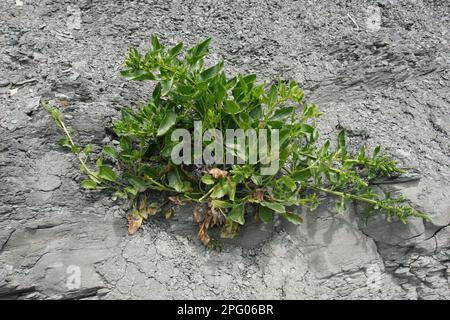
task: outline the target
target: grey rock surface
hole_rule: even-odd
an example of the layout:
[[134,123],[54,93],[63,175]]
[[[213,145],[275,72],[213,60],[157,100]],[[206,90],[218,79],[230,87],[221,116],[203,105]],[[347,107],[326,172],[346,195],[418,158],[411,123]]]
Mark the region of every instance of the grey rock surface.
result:
[[[450,299],[450,174],[450,45],[450,13],[448,1],[409,0],[347,1],[326,2],[315,0],[283,1],[192,1],[24,0],[21,6],[14,0],[0,1],[0,75],[0,298],[38,299],[43,298],[105,299],[118,298],[230,298],[431,299]],[[173,220],[152,219],[133,237],[126,235],[126,205],[111,201],[106,194],[82,191],[78,183],[81,178],[75,159],[56,144],[59,135],[48,115],[39,105],[41,98],[61,106],[79,141],[99,147],[107,136],[105,130],[124,105],[137,105],[149,96],[150,84],[126,82],[118,76],[128,46],[147,47],[154,31],[169,45],[183,40],[188,45],[208,36],[212,36],[211,59],[222,58],[229,73],[256,72],[260,79],[292,78],[302,84],[310,101],[317,103],[325,113],[319,126],[325,137],[333,137],[341,127],[348,130],[351,145],[373,147],[379,143],[404,166],[417,168],[422,174],[421,181],[380,187],[403,194],[415,206],[433,216],[431,224],[416,219],[405,225],[376,217],[364,219],[358,206],[350,208],[344,215],[335,215],[330,198],[314,213],[305,213],[305,223],[297,227],[278,221],[268,226],[247,226],[239,238],[225,243],[223,252],[207,251],[196,238],[195,226],[190,224],[192,207],[178,208]]]

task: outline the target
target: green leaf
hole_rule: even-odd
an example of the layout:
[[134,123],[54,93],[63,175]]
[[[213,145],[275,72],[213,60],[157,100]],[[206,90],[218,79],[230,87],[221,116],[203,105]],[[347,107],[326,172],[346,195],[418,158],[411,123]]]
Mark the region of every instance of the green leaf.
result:
[[157,36],[155,35],[157,34],[152,34],[151,39],[152,46],[155,51],[162,49],[163,47],[160,42]]
[[155,87],[152,93],[152,97],[156,104],[157,103],[158,103],[160,99],[161,95],[161,82],[158,82]]
[[68,138],[64,137],[62,138],[57,142],[61,145],[61,146],[69,148],[72,148],[72,146]]
[[103,164],[103,157],[101,156],[99,158],[98,157],[96,161],[96,165],[99,169]]
[[159,127],[157,132],[157,136],[161,136],[168,132],[169,131],[171,127],[175,125],[177,118],[177,114],[174,112],[170,110],[168,110],[165,115]]
[[54,122],[57,126],[57,127],[62,129],[62,125],[64,121],[64,119],[63,114],[58,110],[60,109],[50,107],[47,101],[43,101],[42,104],[42,105],[47,112],[49,112]]
[[126,192],[120,191],[116,191],[113,195],[112,200],[113,198],[113,201],[117,200],[118,198],[121,199],[126,199],[127,197],[127,196]]
[[170,78],[170,79],[162,81],[161,84],[161,96],[165,96],[171,91],[173,84],[173,78]]
[[181,51],[183,47],[183,43],[181,42],[175,46],[170,49],[168,53],[170,59],[171,58],[175,58],[173,57],[178,56]]
[[117,174],[113,171],[111,167],[103,165],[99,167],[99,177],[105,180],[112,181],[110,182],[115,182],[117,178]]
[[203,176],[202,176],[201,180],[204,184],[209,185],[211,185],[215,183],[215,181],[211,175],[205,175]]
[[230,208],[231,206],[231,204],[229,202],[221,200],[220,200],[215,199],[211,201],[212,207],[217,208]]
[[244,204],[235,204],[228,214],[229,215],[227,217],[231,220],[241,225],[243,225],[245,222],[245,216],[244,218],[245,212],[245,208]]
[[215,186],[211,194],[211,198],[221,198],[225,196],[228,192],[228,185],[223,183],[220,183]]
[[84,153],[86,157],[89,157],[90,153],[91,155],[92,150],[92,146],[93,145],[90,144],[86,145],[86,146],[84,150]]
[[97,187],[97,183],[89,179],[88,180],[84,180],[81,182],[81,186],[86,189],[95,189]]
[[106,146],[104,147],[102,152],[107,155],[113,159],[117,159],[118,155],[116,151],[113,147],[109,146]]
[[265,201],[261,203],[261,205],[274,211],[278,213],[285,213],[286,211],[284,206],[279,203],[273,202],[267,202]]
[[262,206],[260,206],[259,209],[259,215],[261,220],[265,223],[271,223],[273,220],[273,210],[269,208]]
[[309,179],[311,175],[311,171],[308,169],[304,169],[295,171],[291,174],[291,178],[296,181],[299,182],[305,182]]
[[252,181],[255,185],[260,186],[263,184],[263,177],[259,175],[252,175],[251,178]]
[[293,112],[295,109],[295,107],[283,107],[285,108],[280,108],[276,110],[271,118],[271,120],[285,121],[287,120],[289,116],[291,116]]
[[124,191],[129,194],[133,196],[136,196],[138,192],[136,189],[131,186],[129,186],[125,188]]
[[78,146],[74,145],[71,146],[71,150],[74,154],[78,154],[82,151],[81,150]]
[[379,145],[377,146],[376,146],[374,150],[372,155],[372,159],[376,159],[378,156],[381,149],[381,146]]
[[303,220],[299,215],[292,213],[288,212],[280,213],[280,215],[288,221],[294,224],[299,224],[303,222]]
[[154,76],[150,71],[146,70],[141,70],[127,69],[122,71],[121,70],[121,74],[125,79],[130,80],[136,80],[140,81],[145,80],[157,80]]
[[201,59],[208,53],[208,49],[211,38],[209,38],[203,41],[204,42],[199,43],[187,51],[186,58],[187,62],[191,65],[195,65],[194,64]]
[[136,190],[139,192],[144,192],[146,189],[147,191],[147,184],[143,179],[143,178],[136,176],[128,176],[127,179],[130,184],[134,187],[134,190]]
[[124,136],[120,138],[120,146],[124,152],[130,152],[132,149],[132,142],[131,138],[127,136]]
[[292,191],[295,191],[296,187],[297,187],[295,181],[291,178],[288,176],[282,176],[278,181],[278,182],[283,184],[287,187]]
[[344,150],[346,146],[345,131],[343,128],[339,133],[338,136],[338,147],[339,149],[343,149]]
[[238,104],[234,101],[232,100],[225,100],[224,103],[224,111],[229,114],[236,114],[240,112],[240,108]]
[[276,101],[277,97],[277,84],[276,86],[275,84],[270,87],[269,92],[266,97],[266,104],[270,107],[274,105]]
[[215,65],[207,69],[200,73],[200,77],[201,81],[205,81],[217,75],[223,68],[223,60]]
[[185,183],[182,180],[177,171],[170,171],[167,175],[169,186],[176,190],[177,192],[181,192],[185,191],[186,187]]
[[236,182],[230,179],[229,181],[228,179],[228,190],[229,198],[231,201],[235,201],[235,196],[237,184]]

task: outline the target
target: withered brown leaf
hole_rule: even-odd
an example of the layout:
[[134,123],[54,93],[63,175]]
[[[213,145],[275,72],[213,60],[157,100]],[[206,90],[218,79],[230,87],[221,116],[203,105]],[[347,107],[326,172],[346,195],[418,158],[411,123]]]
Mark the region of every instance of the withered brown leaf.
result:
[[210,223],[209,218],[205,218],[201,224],[200,224],[198,233],[198,237],[202,243],[206,246],[207,246],[210,240],[210,238],[208,232],[209,225]]
[[253,216],[255,224],[259,224],[260,222],[259,207],[258,208],[254,208]]
[[129,235],[132,235],[137,232],[141,225],[143,220],[143,217],[139,215],[133,214],[135,213],[131,213],[127,215],[128,225],[128,231]]
[[203,209],[201,207],[197,206],[193,211],[193,220],[194,222],[199,224],[200,223],[204,220],[204,217],[202,213]]
[[183,205],[188,203],[191,202],[185,199],[182,199],[178,196],[169,196],[168,199],[172,202],[178,205]]
[[173,208],[169,208],[171,209],[165,211],[163,214],[166,219],[169,219],[173,217],[174,213],[174,212]]
[[255,190],[254,197],[255,199],[261,202],[264,201],[264,189],[260,188],[258,188]]
[[225,178],[228,174],[228,172],[220,169],[218,168],[213,168],[208,172],[216,179],[220,179]]

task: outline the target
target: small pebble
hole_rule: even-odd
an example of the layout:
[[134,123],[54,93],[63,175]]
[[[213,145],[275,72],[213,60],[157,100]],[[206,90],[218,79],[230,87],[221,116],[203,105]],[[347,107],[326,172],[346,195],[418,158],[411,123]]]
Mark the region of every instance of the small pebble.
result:
[[0,79],[0,87],[5,87],[9,85],[10,83],[10,81],[8,80]]

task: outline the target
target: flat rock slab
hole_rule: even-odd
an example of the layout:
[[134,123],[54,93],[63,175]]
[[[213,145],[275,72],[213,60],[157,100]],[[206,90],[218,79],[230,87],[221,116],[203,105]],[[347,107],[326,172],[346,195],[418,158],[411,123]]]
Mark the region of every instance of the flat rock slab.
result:
[[[104,0],[86,1],[71,5],[55,1],[1,1],[0,6],[2,31],[0,41],[0,298],[25,299],[199,298],[286,299],[319,298],[342,299],[440,299],[449,297],[450,219],[449,203],[450,127],[450,52],[449,11],[445,2],[378,1],[376,5],[344,0],[325,4],[319,0],[222,2],[200,1],[129,1],[124,9],[122,4]],[[263,80],[294,79],[304,86],[309,101],[317,103],[325,114],[318,125],[325,138],[334,138],[341,126],[347,130],[352,149],[364,145],[370,149],[381,143],[384,152],[398,158],[400,166],[417,168],[423,177],[418,183],[389,186],[395,192],[402,194],[415,206],[433,216],[432,224],[416,219],[406,225],[396,222],[388,223],[383,216],[364,217],[359,206],[351,207],[342,215],[335,214],[333,201],[327,198],[313,214],[304,212],[305,224],[294,226],[278,220],[270,225],[247,225],[237,239],[225,241],[222,252],[207,251],[197,239],[190,207],[178,208],[172,221],[157,217],[147,222],[137,234],[131,237],[126,234],[126,206],[111,200],[107,194],[82,191],[79,185],[81,178],[76,160],[56,144],[59,135],[48,114],[38,105],[43,99],[60,106],[81,144],[92,143],[96,153],[107,136],[105,129],[118,115],[121,107],[145,102],[151,89],[151,83],[123,81],[118,75],[129,46],[148,47],[151,33],[156,33],[169,45],[183,40],[188,46],[207,36],[213,37],[210,61],[222,58],[230,74],[254,72]]]

